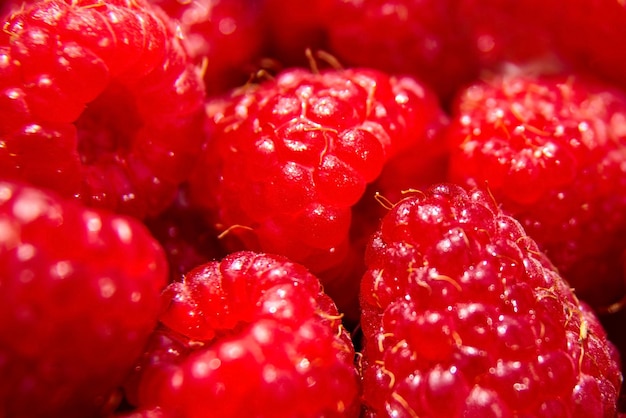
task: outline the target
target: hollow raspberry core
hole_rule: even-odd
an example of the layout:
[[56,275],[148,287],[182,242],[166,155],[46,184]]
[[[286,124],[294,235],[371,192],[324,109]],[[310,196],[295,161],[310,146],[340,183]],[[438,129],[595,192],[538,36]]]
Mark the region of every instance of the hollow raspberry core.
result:
[[85,110],[75,123],[77,129],[78,143],[78,150],[82,163],[86,165],[94,164],[100,161],[114,160],[117,154],[127,154],[130,150],[133,136],[137,133],[143,124],[132,94],[126,87],[118,83],[112,83],[96,100],[88,104]]

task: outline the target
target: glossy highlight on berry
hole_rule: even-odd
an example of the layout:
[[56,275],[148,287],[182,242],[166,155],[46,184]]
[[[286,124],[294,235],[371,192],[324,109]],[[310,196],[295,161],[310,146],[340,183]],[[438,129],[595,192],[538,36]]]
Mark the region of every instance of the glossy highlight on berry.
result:
[[620,254],[626,247],[623,237],[626,236],[626,134],[623,125],[626,120],[626,96],[623,91],[584,75],[552,76],[539,76],[512,73],[499,75],[471,85],[461,92],[453,109],[453,120],[446,134],[450,148],[449,180],[470,186],[488,187],[506,212],[517,218],[582,299],[597,309],[606,309],[626,296],[626,283],[621,275]]

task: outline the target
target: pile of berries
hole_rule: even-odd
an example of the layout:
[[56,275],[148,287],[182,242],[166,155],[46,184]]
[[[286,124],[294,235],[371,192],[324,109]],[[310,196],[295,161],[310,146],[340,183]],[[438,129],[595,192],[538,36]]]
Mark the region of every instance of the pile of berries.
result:
[[626,390],[621,383],[626,345],[626,55],[620,46],[626,37],[626,4],[616,0],[314,0],[10,0],[0,3],[0,325],[0,418],[386,418],[617,418],[626,415]]

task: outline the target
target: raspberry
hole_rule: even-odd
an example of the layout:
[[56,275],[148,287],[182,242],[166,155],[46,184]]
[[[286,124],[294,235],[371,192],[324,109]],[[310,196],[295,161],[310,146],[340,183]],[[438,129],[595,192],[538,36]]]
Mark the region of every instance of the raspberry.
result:
[[220,262],[210,262],[189,272],[182,281],[171,284],[163,294],[167,307],[160,316],[161,328],[155,332],[138,370],[129,385],[129,398],[145,409],[160,407],[164,413],[186,418],[207,417],[358,417],[358,377],[353,363],[354,349],[333,302],[322,292],[319,280],[303,267],[282,257],[248,252],[238,252],[228,256]]
[[144,227],[136,220],[97,209],[88,209],[74,201],[66,201],[50,193],[28,186],[2,181],[0,185],[0,290],[0,416],[17,418],[48,417],[78,417],[93,416],[115,407],[116,392],[139,356],[157,321],[160,293],[166,282],[167,268],[162,250]]
[[[624,333],[624,325],[626,322],[626,310],[623,303],[616,305],[614,310],[610,311],[609,314],[601,315],[600,318],[610,340],[617,348],[622,357],[622,375],[626,374],[626,364],[623,360],[626,353],[626,333]],[[621,411],[626,411],[626,388],[623,384],[619,400],[618,409]],[[623,277],[626,282],[626,249],[623,254]]]
[[490,195],[482,190],[467,192],[459,186],[441,183],[424,192],[412,194],[396,204],[385,217],[370,243],[366,257],[368,269],[363,278],[361,293],[364,342],[363,357],[364,401],[368,417],[386,416],[473,417],[614,417],[621,380],[617,354],[591,310],[580,302],[553,266],[516,220],[503,213]]
[[256,70],[260,57],[264,39],[258,35],[262,33],[261,10],[257,3],[246,0],[198,0],[194,1],[174,0],[150,0],[165,10],[169,16],[178,20],[187,40],[191,54],[199,64],[206,60],[204,71],[204,79],[208,95],[219,94],[245,83]]
[[335,283],[336,276],[332,269],[345,268],[350,246],[351,209],[362,197],[367,185],[376,179],[388,159],[406,149],[421,146],[424,157],[428,158],[432,131],[438,131],[446,121],[433,93],[423,88],[416,80],[406,77],[396,78],[368,69],[325,70],[317,74],[300,68],[283,72],[275,79],[235,91],[228,98],[212,101],[207,107],[211,137],[189,182],[191,206],[205,211],[218,230],[225,232],[225,245],[232,249],[247,249],[280,254],[306,266],[321,278],[327,292],[335,298],[341,311],[352,317],[354,309],[348,307],[358,292],[357,276]]
[[626,132],[623,127],[626,116],[626,96],[621,92],[580,76],[538,76],[513,74],[493,77],[487,81],[474,84],[462,92],[453,110],[454,119],[447,134],[451,148],[450,180],[471,186],[486,184],[505,210],[519,220],[581,297],[595,308],[606,307],[626,295],[626,286],[621,274],[620,255],[626,246],[623,238],[626,234]]
[[354,0],[340,1],[333,1],[327,24],[330,51],[347,65],[367,66],[394,73],[402,73],[413,74],[423,80],[444,96],[452,94],[458,86],[470,81],[478,75],[478,61],[467,41],[468,34],[462,24],[455,24],[455,6],[451,0],[430,0],[422,1],[400,0],[395,1],[381,0]]
[[570,7],[555,2],[500,0],[427,0],[420,1],[406,0],[333,0],[324,22],[327,33],[329,49],[338,59],[347,65],[367,66],[395,73],[409,74],[420,78],[437,91],[442,99],[447,102],[457,90],[476,79],[485,71],[498,71],[509,63],[538,66],[553,71],[563,67],[563,54],[556,47],[557,12]]
[[[626,310],[620,309],[610,315],[604,315],[600,316],[600,319],[609,339],[615,346],[621,355],[622,361],[621,368],[623,376],[626,371],[626,365],[623,360],[626,352],[626,335],[624,332],[624,323],[626,323]],[[618,411],[626,411],[626,389],[625,385],[622,385],[622,390],[618,402]]]
[[204,87],[197,68],[192,64],[172,24],[162,11],[152,8],[142,0],[44,0],[27,6],[9,17],[0,36],[0,135],[3,145],[0,151],[0,177],[27,181],[42,187],[48,187],[66,196],[73,196],[88,204],[142,217],[163,210],[173,198],[177,185],[186,178],[202,143],[201,120]]

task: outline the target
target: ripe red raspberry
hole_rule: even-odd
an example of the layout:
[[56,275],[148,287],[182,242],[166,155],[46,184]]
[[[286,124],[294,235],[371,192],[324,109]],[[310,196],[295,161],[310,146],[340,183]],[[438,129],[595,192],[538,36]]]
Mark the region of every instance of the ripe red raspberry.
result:
[[[624,325],[626,322],[626,310],[622,308],[608,314],[601,315],[600,319],[610,341],[614,344],[622,359],[621,369],[623,376],[626,372],[626,365],[623,360],[626,358],[626,334],[624,331]],[[618,401],[618,411],[626,411],[626,385],[622,385],[622,389]]]
[[[622,359],[626,359],[626,334],[624,331],[624,324],[626,324],[626,310],[624,306],[624,300],[622,303],[613,306],[615,309],[604,315],[600,316],[603,325],[607,333],[609,340],[615,345],[619,352]],[[620,395],[618,409],[621,411],[626,411],[626,386],[623,385],[621,394]],[[626,282],[626,250],[625,250],[622,257],[623,267],[623,278]],[[626,362],[622,361],[622,374],[626,375]]]
[[467,41],[466,29],[456,21],[456,2],[448,0],[427,0],[423,1],[401,0],[392,1],[386,0],[334,0],[326,24],[331,52],[346,65],[367,66],[394,73],[404,73],[416,75],[435,88],[442,96],[448,96],[464,83],[474,79],[478,72],[477,58]]
[[327,70],[317,73],[300,68],[281,72],[277,78],[236,90],[227,98],[209,103],[208,108],[210,138],[190,182],[191,205],[205,211],[219,231],[225,231],[225,243],[232,249],[248,249],[280,254],[304,265],[320,276],[327,292],[336,299],[341,311],[352,317],[355,310],[348,307],[358,293],[358,275],[336,283],[336,268],[349,269],[347,259],[350,248],[351,209],[362,197],[367,185],[376,179],[390,158],[411,146],[421,147],[425,159],[431,151],[427,144],[445,121],[434,94],[410,77],[395,78],[369,69]]
[[616,400],[622,383],[617,354],[591,310],[579,302],[573,292],[517,221],[503,213],[490,195],[480,190],[468,192],[456,185],[436,185],[427,191],[406,197],[392,208],[373,237],[367,252],[368,270],[363,279],[361,296],[364,341],[363,360],[365,416],[426,416],[435,418],[538,417],[608,418],[616,415]]
[[607,306],[626,295],[626,285],[621,276],[620,256],[626,245],[626,168],[626,97],[624,93],[584,78],[573,76],[545,77],[525,75],[495,76],[488,81],[475,84],[462,92],[453,110],[454,119],[447,135],[451,147],[450,180],[472,186],[487,186],[506,211],[518,219],[529,234],[547,254],[580,297],[595,307]]
[[333,0],[323,24],[327,32],[329,49],[338,59],[347,65],[367,66],[391,72],[415,75],[434,88],[446,102],[461,87],[477,78],[482,72],[498,70],[510,62],[519,65],[539,65],[544,68],[557,69],[562,65],[560,51],[555,50],[557,12],[569,7],[556,2],[501,0]]
[[44,0],[25,7],[7,20],[0,35],[0,135],[3,145],[0,149],[0,177],[24,180],[53,189],[66,196],[75,196],[90,205],[108,208],[142,217],[148,213],[156,213],[169,204],[179,183],[187,177],[202,142],[200,114],[204,97],[204,87],[198,70],[191,62],[172,23],[162,11],[152,8],[142,0]]
[[220,262],[210,262],[189,272],[182,281],[171,284],[163,294],[167,307],[159,318],[163,326],[156,331],[140,365],[139,372],[129,383],[129,400],[144,409],[159,407],[164,413],[183,418],[236,417],[355,417],[359,414],[357,373],[354,364],[354,349],[333,302],[323,293],[318,279],[301,266],[281,257],[248,252],[239,252],[228,256]]
[[114,408],[116,393],[141,352],[157,321],[160,293],[166,282],[167,267],[163,251],[145,228],[136,220],[95,209],[88,209],[74,201],[64,201],[56,196],[31,187],[0,181],[0,356],[0,416],[17,418],[98,416],[104,410]]
[[204,80],[208,94],[212,95],[224,92],[234,87],[242,85],[249,80],[251,74],[255,73],[260,60],[264,40],[262,34],[261,8],[258,2],[246,0],[149,0],[165,10],[169,16],[179,21],[191,53],[196,62],[204,66]]

